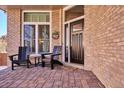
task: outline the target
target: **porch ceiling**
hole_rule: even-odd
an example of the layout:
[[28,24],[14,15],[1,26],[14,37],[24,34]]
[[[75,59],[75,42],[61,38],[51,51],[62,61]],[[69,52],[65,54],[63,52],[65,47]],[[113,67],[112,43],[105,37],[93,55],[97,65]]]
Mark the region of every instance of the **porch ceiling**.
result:
[[30,10],[34,9],[33,10],[39,9],[37,10],[55,10],[65,7],[67,5],[0,5],[0,9],[5,10],[5,11],[9,8],[18,8],[23,9]]

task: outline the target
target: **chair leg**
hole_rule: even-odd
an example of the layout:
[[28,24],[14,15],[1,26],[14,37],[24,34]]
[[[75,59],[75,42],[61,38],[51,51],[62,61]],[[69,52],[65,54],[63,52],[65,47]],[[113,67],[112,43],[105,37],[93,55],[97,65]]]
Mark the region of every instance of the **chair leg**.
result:
[[14,65],[12,61],[12,70],[14,70]]
[[37,57],[35,57],[35,68],[37,65]]
[[46,62],[42,61],[42,67],[45,67],[45,63]]
[[29,68],[29,65],[30,61],[28,59],[27,64],[27,68]]
[[32,65],[31,61],[29,59],[29,64]]
[[51,61],[51,68],[53,71],[54,68],[53,61]]

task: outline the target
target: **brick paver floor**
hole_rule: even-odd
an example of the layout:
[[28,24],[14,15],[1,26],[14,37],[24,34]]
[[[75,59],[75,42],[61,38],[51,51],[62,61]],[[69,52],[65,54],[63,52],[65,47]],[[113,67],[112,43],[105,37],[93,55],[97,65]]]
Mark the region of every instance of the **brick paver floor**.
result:
[[11,68],[3,69],[5,70],[0,71],[0,88],[36,88],[34,87],[39,88],[90,88],[104,88],[104,86],[98,79],[91,71],[88,71],[71,67],[63,66],[56,66],[54,70],[51,70],[50,67],[45,67],[43,68],[39,66],[38,67],[34,67],[27,69],[29,68],[23,67],[17,67],[16,70],[12,71]]

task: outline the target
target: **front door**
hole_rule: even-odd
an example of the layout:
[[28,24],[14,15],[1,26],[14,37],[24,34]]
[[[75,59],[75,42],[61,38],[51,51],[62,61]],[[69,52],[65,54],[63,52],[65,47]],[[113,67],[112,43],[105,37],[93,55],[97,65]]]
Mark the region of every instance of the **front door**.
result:
[[79,21],[72,22],[70,25],[70,33],[71,31],[70,35],[71,33],[70,47],[71,48],[70,51],[70,60],[73,64],[74,63],[84,64],[84,56],[83,41],[83,20],[79,20]]

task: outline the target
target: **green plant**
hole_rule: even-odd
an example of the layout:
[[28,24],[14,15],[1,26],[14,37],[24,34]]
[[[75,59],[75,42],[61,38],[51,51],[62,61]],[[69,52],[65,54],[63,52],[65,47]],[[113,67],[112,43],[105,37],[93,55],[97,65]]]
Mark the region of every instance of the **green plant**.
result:
[[58,39],[59,37],[59,31],[54,31],[52,34],[53,39]]
[[57,31],[55,31],[51,34],[55,35],[59,35],[59,32]]

